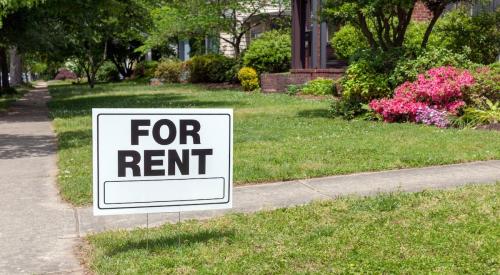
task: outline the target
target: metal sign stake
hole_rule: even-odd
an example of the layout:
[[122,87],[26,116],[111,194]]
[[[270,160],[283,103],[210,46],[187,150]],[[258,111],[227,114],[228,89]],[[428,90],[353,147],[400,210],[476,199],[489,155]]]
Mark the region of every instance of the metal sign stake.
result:
[[149,253],[149,213],[146,213],[146,242],[147,250]]
[[[178,246],[180,250],[181,242],[180,233],[181,233],[179,229],[178,232]],[[178,212],[178,228],[180,229],[181,216],[181,212]]]

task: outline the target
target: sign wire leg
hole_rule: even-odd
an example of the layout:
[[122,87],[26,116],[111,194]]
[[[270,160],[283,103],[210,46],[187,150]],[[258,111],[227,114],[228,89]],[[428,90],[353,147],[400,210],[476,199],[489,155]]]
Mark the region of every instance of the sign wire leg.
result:
[[180,226],[181,218],[181,212],[178,212],[178,230],[179,228],[178,233],[178,246],[180,249],[181,243],[180,233],[180,228],[181,224]]
[[146,213],[146,242],[147,250],[149,253],[149,215],[150,214]]

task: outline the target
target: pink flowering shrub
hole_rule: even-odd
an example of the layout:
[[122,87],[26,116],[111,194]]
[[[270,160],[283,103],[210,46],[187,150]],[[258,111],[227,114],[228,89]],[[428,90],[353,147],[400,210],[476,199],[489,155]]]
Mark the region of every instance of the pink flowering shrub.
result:
[[457,110],[466,103],[463,100],[462,91],[465,87],[469,87],[474,84],[474,79],[469,71],[447,66],[448,67],[440,67],[431,69],[424,74],[420,74],[414,82],[406,82],[396,88],[393,98],[389,99],[372,100],[368,106],[381,116],[388,122],[406,121],[415,122],[419,122],[440,127],[446,127],[448,124],[446,118],[448,114],[456,114]]
[[76,74],[69,70],[64,68],[62,68],[57,72],[59,73],[55,76],[55,80],[62,80],[71,79],[75,79],[77,78]]
[[417,122],[429,125],[434,125],[440,128],[445,128],[450,125],[450,121],[448,119],[448,115],[446,111],[439,111],[426,106],[427,107],[420,108],[417,110],[416,117],[416,122]]

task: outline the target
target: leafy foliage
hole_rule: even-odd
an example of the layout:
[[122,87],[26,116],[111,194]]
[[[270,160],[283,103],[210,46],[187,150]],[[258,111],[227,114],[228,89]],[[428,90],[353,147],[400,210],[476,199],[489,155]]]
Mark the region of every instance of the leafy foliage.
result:
[[340,98],[334,98],[330,106],[329,113],[332,117],[341,117],[347,120],[351,120],[358,116],[363,114],[367,111],[363,104],[357,99],[353,97],[344,97]]
[[347,25],[340,27],[342,28],[335,33],[331,41],[332,46],[335,50],[336,55],[341,58],[347,60],[361,49],[365,49],[369,47],[368,42],[359,29],[351,25]]
[[323,96],[328,95],[332,95],[334,91],[335,87],[335,83],[334,80],[330,79],[321,78],[317,78],[308,82],[302,87],[301,92],[302,94],[309,95]]
[[266,72],[273,73],[284,72],[289,70],[291,61],[291,39],[290,34],[277,31],[271,31],[265,33],[260,37],[252,42],[246,51],[243,57],[243,65],[254,68],[260,73]]
[[[5,16],[18,10],[24,8],[29,8],[35,5],[42,0],[3,0],[1,1],[0,2],[0,28],[1,30],[3,24],[3,20]],[[0,43],[1,41],[2,40],[0,36]]]
[[256,70],[250,67],[244,67],[239,70],[238,74],[238,78],[242,86],[245,91],[253,91],[258,89],[259,87],[259,79]]
[[471,86],[466,87],[463,91],[464,100],[468,106],[472,107],[481,108],[487,108],[487,101],[496,102],[500,101],[500,64],[497,63],[490,66],[478,68],[473,73],[475,83]]
[[[412,57],[420,55],[425,49],[421,49],[421,44],[427,28],[428,26],[428,22],[413,21],[409,24],[403,45],[406,54]],[[442,36],[446,34],[440,32],[440,31],[436,29],[430,34],[426,49],[445,48],[447,47],[445,43],[444,44],[442,40]]]
[[391,84],[395,86],[399,85],[406,81],[413,81],[417,78],[417,74],[421,74],[430,69],[435,67],[448,66],[452,66],[458,68],[470,68],[473,64],[467,57],[465,54],[454,53],[450,50],[442,48],[434,48],[423,51],[416,59],[408,58],[403,58],[397,62],[397,64],[394,70],[389,77]]
[[155,73],[159,63],[158,61],[142,61],[137,63],[133,69],[134,70],[133,77],[136,78],[144,77],[147,78],[153,78],[155,75]]
[[471,17],[469,11],[464,9],[457,9],[446,14],[436,27],[436,31],[442,39],[442,43],[449,49],[455,52],[464,53],[474,62],[484,64],[494,63],[500,51],[500,9],[493,12],[484,12]]
[[302,87],[301,85],[296,85],[292,84],[287,86],[286,94],[292,96],[296,95],[300,92]]
[[231,82],[236,76],[234,73],[234,68],[237,64],[237,60],[221,55],[210,55],[194,56],[187,64],[188,69],[190,73],[190,81],[194,83],[214,83]]
[[500,123],[500,101],[493,102],[489,100],[486,100],[486,107],[481,109],[479,108],[466,108],[462,116],[459,118],[459,122],[464,125],[470,126],[474,126],[487,124]]
[[387,77],[390,73],[399,59],[401,54],[399,50],[395,50],[387,52],[366,50],[360,52],[352,58],[353,60],[342,80],[342,91],[344,97],[356,99],[363,103],[368,103],[371,99],[383,97],[389,95],[391,92],[391,87]]
[[374,99],[390,96],[392,93],[392,87],[388,77],[398,60],[401,54],[399,50],[394,50],[385,52],[381,51],[374,51],[369,49],[360,51],[351,58],[352,61],[340,83],[342,88],[342,99],[336,100],[332,103],[330,112],[334,116],[341,116],[347,119],[351,119],[368,111],[365,105]]
[[96,76],[96,80],[98,81],[105,82],[115,82],[120,80],[120,74],[116,67],[112,62],[108,61],[106,61],[99,69],[97,72]]
[[[372,1],[360,0],[327,0],[324,10],[324,15],[332,20],[336,23],[349,23],[359,29],[365,37],[368,43],[373,50],[390,51],[395,48],[399,48],[403,46],[407,32],[417,0],[376,0]],[[436,23],[447,6],[453,3],[460,2],[460,0],[420,0],[429,9],[432,14],[432,18],[426,28],[421,41],[421,48],[426,48],[429,38]]]
[[[235,58],[240,57],[241,49],[241,43],[245,38],[245,36],[251,29],[265,21],[279,25],[288,25],[282,22],[290,20],[285,11],[289,9],[290,5],[290,1],[278,0],[244,0],[240,1],[226,0],[215,1],[195,0],[175,0],[169,1],[169,5],[158,8],[153,11],[153,16],[156,27],[150,39],[150,44],[161,44],[164,40],[179,38],[184,39],[190,37],[216,37],[229,44],[233,49]],[[277,11],[272,17],[270,13],[263,13],[262,11],[271,6]]]
[[326,2],[325,15],[339,23],[349,23],[358,28],[365,37],[371,48],[375,50],[380,49],[385,51],[402,46],[407,28],[410,21],[416,0],[397,0],[399,1],[387,0],[366,1],[362,0],[330,0]]
[[157,66],[154,74],[156,78],[160,79],[162,81],[169,83],[179,83],[181,80],[181,76],[183,68],[183,63],[176,60],[167,59],[160,62]]

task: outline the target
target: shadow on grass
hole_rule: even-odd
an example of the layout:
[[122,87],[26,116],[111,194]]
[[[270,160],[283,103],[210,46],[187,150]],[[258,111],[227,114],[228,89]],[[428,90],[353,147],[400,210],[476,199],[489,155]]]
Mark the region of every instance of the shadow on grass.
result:
[[320,109],[316,109],[304,110],[297,113],[297,114],[299,117],[312,118],[332,118],[328,109],[322,109],[324,108]]
[[68,149],[81,147],[86,146],[90,146],[92,143],[92,131],[93,130],[89,129],[88,130],[66,131],[67,132],[58,133],[58,148],[61,149]]
[[227,238],[233,239],[236,233],[232,230],[205,230],[195,233],[181,233],[170,236],[152,237],[151,236],[146,240],[147,236],[139,240],[128,241],[124,243],[118,242],[117,246],[113,246],[104,253],[110,257],[117,254],[129,252],[133,250],[144,250],[146,249],[153,250],[169,248],[175,248],[179,247],[179,239],[180,241],[180,248],[187,247],[196,244],[209,242],[207,241],[219,240]]

